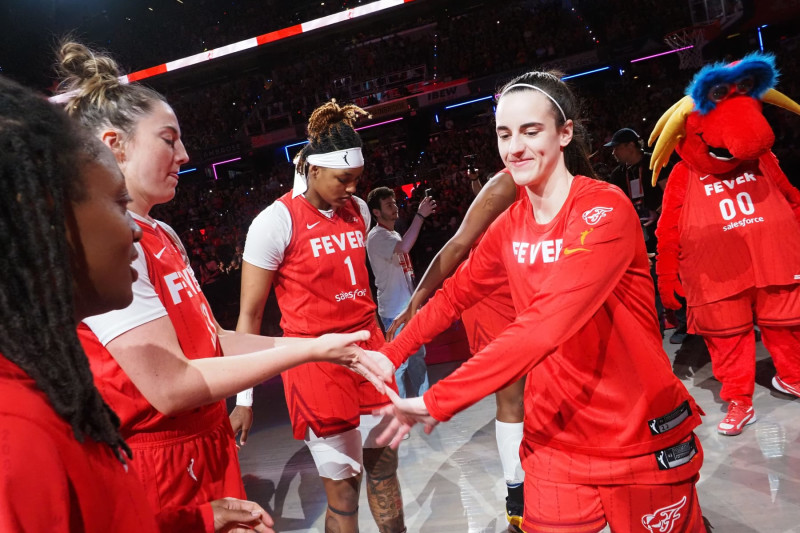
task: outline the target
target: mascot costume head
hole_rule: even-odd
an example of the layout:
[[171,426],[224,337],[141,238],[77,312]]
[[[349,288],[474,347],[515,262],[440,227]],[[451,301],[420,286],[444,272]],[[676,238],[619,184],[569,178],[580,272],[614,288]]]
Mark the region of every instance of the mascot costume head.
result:
[[758,159],[769,151],[774,141],[774,135],[761,110],[763,101],[800,114],[800,105],[774,88],[779,77],[773,56],[760,53],[751,53],[739,61],[728,64],[716,63],[705,66],[697,73],[688,88],[685,96],[664,113],[657,123],[649,140],[650,146],[658,138],[651,162],[654,187],[660,170],[667,164],[674,149],[691,166],[704,173],[719,175],[732,171],[744,161]]

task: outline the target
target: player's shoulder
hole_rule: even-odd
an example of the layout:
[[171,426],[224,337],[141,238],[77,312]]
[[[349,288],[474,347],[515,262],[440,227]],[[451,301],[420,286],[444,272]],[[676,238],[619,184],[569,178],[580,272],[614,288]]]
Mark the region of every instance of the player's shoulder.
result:
[[575,179],[581,181],[576,184],[573,202],[573,214],[579,216],[588,224],[595,224],[612,213],[625,216],[631,215],[635,216],[635,211],[627,195],[617,186],[607,182],[582,176],[576,176]]

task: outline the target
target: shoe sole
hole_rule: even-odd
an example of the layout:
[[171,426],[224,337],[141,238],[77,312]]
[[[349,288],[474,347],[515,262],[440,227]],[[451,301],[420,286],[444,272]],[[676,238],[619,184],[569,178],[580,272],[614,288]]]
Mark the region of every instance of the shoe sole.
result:
[[520,533],[522,532],[521,527],[523,520],[522,516],[513,515],[513,516],[506,513],[506,517],[509,524],[508,531],[513,532]]
[[734,429],[726,430],[717,428],[717,433],[726,436],[736,436],[742,433],[744,428],[756,422],[758,417],[754,413],[752,417],[746,422],[744,424],[740,429]]
[[773,388],[782,393],[788,395],[795,397],[800,397],[800,394],[794,392],[790,390],[783,386],[775,375],[772,380],[772,384]]

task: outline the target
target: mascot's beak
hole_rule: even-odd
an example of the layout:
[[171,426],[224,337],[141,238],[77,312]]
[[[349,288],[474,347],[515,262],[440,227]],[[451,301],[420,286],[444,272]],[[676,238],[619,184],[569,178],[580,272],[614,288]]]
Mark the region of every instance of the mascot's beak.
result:
[[762,101],[782,108],[794,113],[800,115],[800,104],[799,104],[784,94],[774,89],[769,89],[761,98]]
[[656,186],[659,173],[667,164],[672,153],[686,133],[685,125],[687,118],[694,109],[694,102],[691,97],[687,95],[677,102],[666,111],[658,121],[647,143],[651,145],[656,142],[649,167],[653,171],[652,180],[652,187]]

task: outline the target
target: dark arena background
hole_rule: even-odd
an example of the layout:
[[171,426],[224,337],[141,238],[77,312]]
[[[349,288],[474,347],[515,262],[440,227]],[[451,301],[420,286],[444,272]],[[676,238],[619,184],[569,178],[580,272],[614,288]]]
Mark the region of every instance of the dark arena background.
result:
[[[495,89],[518,74],[533,69],[558,70],[580,98],[591,142],[591,160],[598,177],[608,179],[617,163],[604,145],[619,128],[633,128],[646,140],[660,115],[681,97],[693,74],[708,61],[734,60],[759,49],[774,54],[781,74],[777,89],[800,100],[800,0],[537,0],[496,2],[477,0],[5,0],[0,11],[0,73],[50,95],[55,90],[54,51],[58,39],[68,34],[90,46],[108,51],[127,72],[127,81],[139,81],[163,93],[178,115],[190,161],[182,168],[176,199],[151,213],[175,228],[187,248],[193,269],[221,325],[233,329],[238,316],[242,249],[252,219],[292,186],[292,159],[305,142],[307,118],[313,109],[327,100],[358,104],[372,114],[358,124],[364,143],[365,170],[356,194],[363,198],[377,185],[395,188],[401,215],[397,228],[401,235],[413,217],[425,189],[433,189],[439,208],[424,227],[411,254],[416,272],[421,275],[442,245],[454,234],[473,198],[464,157],[472,154],[483,179],[502,169],[494,129]],[[713,426],[725,411],[702,338],[690,336],[683,344],[669,344],[669,329],[664,342],[674,370],[710,417],[697,431],[706,453],[697,490],[710,531],[721,533],[787,533],[800,531],[800,400],[792,401],[768,387],[775,368],[762,344],[758,345],[756,397],[760,421],[736,440],[717,435]],[[401,445],[399,467],[408,531],[503,532],[505,488],[494,439],[494,399],[489,397],[427,436],[419,428]],[[248,496],[273,514],[277,531],[324,531],[325,496],[311,457],[303,443],[292,439],[280,380],[275,379],[256,389],[254,430],[240,456]],[[800,118],[774,107],[763,110],[776,135],[774,150],[793,185],[800,185]],[[446,375],[469,355],[462,326],[456,324],[427,348],[432,382]],[[267,302],[262,333],[280,336],[278,308],[273,296]],[[362,491],[361,531],[375,529]]]

